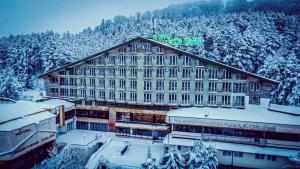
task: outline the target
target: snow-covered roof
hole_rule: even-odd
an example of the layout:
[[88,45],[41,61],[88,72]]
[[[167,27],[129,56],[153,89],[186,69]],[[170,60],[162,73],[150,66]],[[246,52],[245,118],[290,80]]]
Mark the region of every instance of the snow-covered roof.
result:
[[252,106],[252,108],[241,109],[231,108],[223,108],[217,107],[219,108],[207,107],[199,107],[183,108],[169,111],[166,116],[173,117],[189,118],[210,119],[222,120],[239,121],[251,122],[266,123],[279,124],[296,125],[300,125],[300,117],[287,114],[279,113],[274,111],[268,110],[268,109],[261,106]]
[[14,103],[0,103],[0,124],[5,122],[19,118],[33,114],[39,112],[44,111],[47,109],[52,109],[56,107],[47,104],[39,103],[28,101],[17,101]]
[[56,98],[52,98],[50,99],[49,99],[41,101],[44,104],[50,105],[56,107],[61,106],[63,105],[67,111],[68,110],[73,109],[75,105],[74,103],[61,99]]
[[[102,149],[100,149],[100,152],[96,152],[97,157],[101,157],[99,158],[92,158],[95,160],[99,160],[101,159],[100,163],[105,164],[109,163],[109,164],[113,166],[134,167],[140,167],[142,163],[144,163],[146,159],[146,157],[147,151],[150,146],[152,158],[153,157],[158,161],[162,158],[164,147],[163,149],[163,144],[159,143],[152,143],[152,141],[146,140],[138,140],[138,139],[127,141],[129,142],[114,139],[105,144],[104,144]],[[99,161],[89,161],[85,167],[90,169],[95,168],[95,164],[99,163]],[[128,148],[122,156],[120,153],[125,147],[125,146],[129,144]]]
[[300,107],[290,106],[282,105],[274,104],[270,104],[269,109],[269,110],[273,110],[274,111],[286,113],[300,116]]
[[87,60],[94,59],[94,58],[107,53],[112,50],[119,48],[127,44],[129,44],[133,42],[138,40],[143,41],[150,43],[166,48],[170,50],[173,50],[181,54],[192,57],[198,59],[200,59],[205,62],[220,66],[220,67],[238,72],[248,75],[252,77],[257,78],[270,83],[276,84],[280,83],[278,81],[261,76],[257,75],[253,73],[242,70],[213,60],[197,55],[193,54],[177,48],[160,42],[150,39],[142,37],[135,37],[135,38],[120,44],[113,47],[92,55],[79,60],[65,65],[45,73],[39,76],[41,78],[46,76],[52,73],[57,72],[76,65],[84,63]]
[[[300,152],[300,151],[287,149],[275,148],[269,147],[265,147],[249,145],[241,144],[230,143],[211,141],[204,141],[204,144],[208,146],[210,145],[214,147],[219,150],[236,151],[248,153],[259,154],[273,155],[287,157],[295,155]],[[195,140],[191,139],[177,138],[172,137],[172,134],[170,134],[166,136],[164,140],[164,144],[171,145],[194,146],[193,145]]]
[[20,118],[0,124],[0,131],[11,131],[27,126],[31,124],[38,123],[43,120],[51,118],[57,116],[52,113],[48,112],[41,112],[39,113],[38,113],[30,115]]
[[31,90],[27,90],[22,92],[21,91],[21,95],[20,97],[22,100],[35,101],[39,100],[43,98],[43,96],[46,96],[46,92],[45,91]]
[[72,130],[64,134],[59,135],[57,139],[56,140],[57,143],[63,143],[75,145],[87,145],[96,140],[96,137],[102,137],[101,133],[99,131],[87,130],[81,130],[75,129],[77,130]]

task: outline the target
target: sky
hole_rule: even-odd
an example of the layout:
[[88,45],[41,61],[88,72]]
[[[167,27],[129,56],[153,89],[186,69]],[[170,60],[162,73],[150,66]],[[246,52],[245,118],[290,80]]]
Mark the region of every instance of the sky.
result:
[[75,33],[79,32],[88,27],[94,28],[95,26],[100,24],[102,18],[107,19],[111,19],[117,15],[135,15],[136,11],[143,12],[150,10],[159,9],[175,4],[188,2],[196,0],[0,0],[0,37],[4,36],[8,36],[11,34],[18,34],[36,32],[43,32],[49,30],[60,33],[68,31]]

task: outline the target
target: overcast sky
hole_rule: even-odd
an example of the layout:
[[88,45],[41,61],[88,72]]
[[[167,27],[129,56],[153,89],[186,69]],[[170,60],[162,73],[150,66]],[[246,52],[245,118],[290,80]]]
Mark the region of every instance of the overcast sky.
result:
[[138,11],[143,12],[149,10],[164,8],[172,4],[182,3],[196,0],[0,0],[0,37],[12,34],[16,34],[36,32],[42,32],[48,30],[52,30],[56,32],[64,32],[69,31],[72,33],[78,32],[89,26],[92,28],[99,24],[102,18],[110,19],[117,15],[133,15]]

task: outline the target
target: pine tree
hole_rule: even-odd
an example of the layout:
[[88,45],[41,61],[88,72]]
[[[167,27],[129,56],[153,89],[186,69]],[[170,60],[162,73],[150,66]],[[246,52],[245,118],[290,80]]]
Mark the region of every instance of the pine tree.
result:
[[162,160],[161,165],[162,169],[181,169],[185,167],[185,160],[181,155],[177,148],[175,147],[169,147],[169,148],[168,152],[165,153]]
[[151,150],[149,146],[148,148],[147,155],[145,163],[142,164],[142,168],[145,169],[158,169],[159,167],[159,166],[155,159],[153,159],[151,155]]

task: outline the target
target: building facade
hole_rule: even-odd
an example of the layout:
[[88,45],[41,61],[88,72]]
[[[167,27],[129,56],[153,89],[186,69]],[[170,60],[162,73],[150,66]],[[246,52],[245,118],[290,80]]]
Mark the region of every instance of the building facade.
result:
[[181,107],[199,106],[240,108],[244,108],[245,102],[245,96],[250,96],[250,99],[253,104],[258,104],[260,98],[270,97],[270,93],[276,81],[265,78],[194,55],[160,43],[144,38],[139,37],[109,49],[54,70],[41,76],[44,80],[46,85],[46,92],[48,96],[57,97],[67,97],[74,100],[76,106],[77,128],[106,131],[114,131],[118,134],[131,136],[153,138],[158,138],[162,139],[168,132],[169,128],[165,121],[167,111]]
[[7,169],[23,169],[30,168],[41,161],[46,158],[48,154],[47,149],[49,149],[55,141],[56,135],[56,123],[55,121],[56,115],[53,114],[54,107],[44,104],[26,101],[15,101],[8,99],[0,98],[0,108],[1,106],[0,115],[1,113],[0,122],[0,168]]

